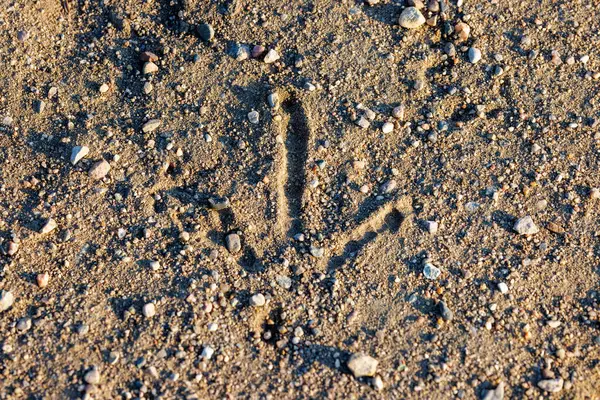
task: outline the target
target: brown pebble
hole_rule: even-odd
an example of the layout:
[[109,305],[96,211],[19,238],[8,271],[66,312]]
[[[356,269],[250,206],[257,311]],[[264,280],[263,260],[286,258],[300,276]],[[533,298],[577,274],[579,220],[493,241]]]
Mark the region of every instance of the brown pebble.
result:
[[139,57],[140,60],[146,62],[154,62],[158,61],[159,57],[155,54],[151,52],[147,51],[143,52],[142,52]]
[[142,72],[144,73],[142,74],[152,74],[158,72],[158,66],[152,62],[146,62],[143,66]]
[[48,285],[50,277],[48,273],[41,273],[37,275],[36,279],[38,287],[43,288],[44,288]]
[[92,179],[97,180],[99,180],[103,178],[107,175],[110,170],[110,164],[104,159],[97,162],[91,167],[89,171],[89,175]]
[[264,54],[265,50],[266,49],[262,46],[260,45],[256,45],[252,48],[251,53],[251,57],[254,58],[258,58]]
[[565,233],[565,229],[561,226],[553,222],[549,222],[547,226],[547,229],[552,232],[557,234],[561,234]]
[[10,256],[14,256],[17,252],[19,248],[19,244],[15,242],[11,241],[8,245],[7,254]]

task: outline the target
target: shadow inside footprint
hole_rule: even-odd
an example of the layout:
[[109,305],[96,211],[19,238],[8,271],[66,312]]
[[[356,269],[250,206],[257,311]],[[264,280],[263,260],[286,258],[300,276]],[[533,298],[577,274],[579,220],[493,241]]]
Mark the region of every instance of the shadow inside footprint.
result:
[[305,171],[308,154],[308,142],[310,135],[309,122],[305,110],[295,98],[291,97],[282,103],[282,108],[290,117],[285,138],[285,144],[287,152],[287,177],[284,189],[285,195],[287,199],[288,213],[291,223],[288,232],[288,236],[292,236],[297,233],[302,231],[301,213],[302,209],[302,199],[304,190],[306,183],[306,176]]

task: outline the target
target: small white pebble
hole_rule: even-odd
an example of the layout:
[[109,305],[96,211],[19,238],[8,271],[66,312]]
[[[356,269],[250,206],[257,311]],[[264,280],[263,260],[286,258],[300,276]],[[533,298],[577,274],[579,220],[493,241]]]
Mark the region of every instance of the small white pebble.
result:
[[263,294],[259,293],[254,295],[253,295],[250,300],[250,305],[257,307],[261,307],[265,305],[266,301],[266,300]]
[[378,391],[379,391],[383,390],[384,386],[384,384],[382,378],[378,375],[372,379],[372,384],[374,389]]
[[506,283],[502,282],[500,284],[499,282],[497,286],[498,288],[502,294],[507,294],[509,290],[509,289]]
[[390,122],[385,122],[382,127],[382,131],[384,134],[391,133],[394,129],[394,124]]
[[212,357],[214,353],[214,350],[210,345],[206,345],[203,349],[200,356],[207,360],[210,360]]
[[154,271],[158,271],[160,268],[160,262],[154,260],[149,263],[150,268]]
[[209,323],[208,326],[207,325],[209,331],[213,332],[218,330],[218,324],[216,323]]
[[143,312],[144,317],[149,318],[151,318],[156,315],[156,309],[154,304],[152,303],[148,303],[143,306],[142,314]]
[[254,110],[249,113],[248,114],[248,119],[251,123],[256,124],[259,122],[259,113],[256,111]]

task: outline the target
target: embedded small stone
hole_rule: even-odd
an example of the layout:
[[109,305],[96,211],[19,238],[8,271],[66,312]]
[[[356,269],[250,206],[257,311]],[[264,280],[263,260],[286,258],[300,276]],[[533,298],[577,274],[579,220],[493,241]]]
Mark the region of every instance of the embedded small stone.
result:
[[143,86],[143,90],[144,94],[150,94],[152,92],[153,88],[153,87],[152,83],[148,82],[145,82]]
[[8,242],[7,253],[10,256],[14,256],[17,252],[19,248],[19,243],[12,241]]
[[143,74],[152,74],[158,72],[159,69],[157,65],[152,62],[145,62],[142,69]]
[[53,218],[49,218],[46,222],[42,227],[40,231],[41,234],[45,234],[49,233],[58,227],[57,223]]
[[140,53],[139,60],[145,62],[154,62],[158,61],[159,57],[155,54],[149,51],[145,51],[145,52]]
[[310,254],[314,257],[318,258],[322,258],[324,255],[324,248],[311,245],[309,251],[310,249]]
[[547,322],[547,325],[552,328],[556,328],[560,326],[561,325],[561,321],[557,320],[551,320]]
[[533,220],[529,215],[524,217],[517,220],[513,227],[514,230],[521,235],[530,235],[535,234],[539,232],[539,228],[535,224]]
[[110,164],[105,160],[103,159],[93,164],[88,173],[91,178],[95,180],[99,180],[104,178],[108,173],[110,170]]
[[477,49],[478,48],[470,47],[467,54],[470,63],[475,64],[481,60],[482,56],[481,50]]
[[461,41],[464,41],[468,39],[470,34],[470,29],[471,29],[469,25],[463,22],[460,22],[455,25],[454,31],[458,36]]
[[399,18],[399,25],[407,29],[414,29],[418,28],[424,24],[425,24],[426,20],[422,13],[415,7],[406,7],[402,12]]
[[250,300],[250,305],[257,307],[261,307],[265,305],[266,304],[266,300],[263,294],[259,293],[254,295],[253,295]]
[[382,127],[382,131],[384,134],[391,133],[394,129],[394,124],[390,122],[385,122]]
[[502,282],[499,282],[497,286],[501,293],[503,294],[507,294],[509,291],[508,285],[506,283]]
[[399,120],[403,120],[405,116],[405,107],[404,105],[400,105],[396,107],[395,107],[392,112],[393,117],[399,119]]
[[214,38],[214,33],[215,35],[214,29],[210,24],[206,23],[201,23],[203,24],[198,25],[196,30],[201,40],[205,42],[209,42],[210,41]]
[[17,330],[24,332],[29,330],[30,328],[31,330],[32,322],[30,318],[22,318],[20,319],[19,319],[16,325]]
[[440,301],[438,305],[440,314],[442,318],[446,321],[451,321],[453,318],[453,313],[444,301]]
[[98,367],[94,366],[94,367],[84,375],[84,381],[89,384],[94,385],[96,385],[100,383],[101,377]]
[[24,42],[28,39],[30,35],[28,31],[21,30],[17,32],[17,38],[20,42]]
[[14,301],[14,297],[11,291],[3,290],[1,291],[0,292],[0,312],[6,311],[7,310],[13,305]]
[[154,271],[158,271],[160,268],[160,262],[155,260],[149,262],[149,267]]
[[159,119],[152,119],[148,121],[142,126],[142,132],[147,133],[149,133],[155,131],[161,124],[161,120]]
[[275,92],[268,94],[267,100],[269,105],[272,109],[276,110],[278,109],[280,104],[279,101],[279,95]]
[[429,262],[424,264],[423,273],[426,278],[432,280],[436,280],[441,274],[441,270]]
[[387,194],[390,193],[395,190],[397,186],[397,182],[394,180],[390,180],[381,185],[380,189],[383,194]]
[[43,288],[44,288],[48,285],[50,277],[48,273],[41,273],[36,276],[36,280],[38,287]]
[[286,276],[278,275],[275,279],[277,284],[281,287],[285,289],[290,289],[292,285],[292,279]]
[[548,379],[539,381],[537,385],[539,388],[547,392],[554,393],[560,392],[563,388],[564,384],[564,380],[561,378],[558,378],[554,379]]
[[482,399],[483,400],[503,400],[504,398],[504,383],[500,382],[495,389],[488,390],[484,392]]
[[254,110],[249,113],[248,114],[248,119],[251,123],[256,124],[259,122],[259,113],[256,111]]
[[34,103],[34,110],[35,112],[40,114],[44,112],[46,105],[46,103],[42,100],[36,100]]
[[207,360],[210,360],[212,357],[214,353],[214,350],[210,345],[206,345],[203,349],[201,353],[201,357]]
[[438,222],[434,221],[425,221],[425,229],[431,234],[436,234],[438,230],[438,226],[439,226]]
[[274,49],[270,49],[267,53],[264,58],[264,62],[268,64],[271,63],[273,63],[280,59],[280,57],[278,53]]
[[226,197],[210,197],[208,201],[211,209],[212,209],[216,211],[220,211],[226,209],[230,207],[230,202],[228,198]]
[[362,128],[365,129],[369,128],[370,124],[370,121],[364,116],[362,116],[355,121],[356,125],[357,125]]
[[251,51],[251,57],[254,58],[258,58],[263,55],[266,49],[265,50],[264,46],[258,45],[254,45]]
[[151,318],[156,315],[156,308],[154,303],[148,303],[143,306],[142,313],[146,318]]
[[549,222],[547,226],[547,229],[552,232],[558,234],[563,234],[565,233],[565,229],[560,225],[554,222]]
[[228,51],[230,55],[238,61],[243,61],[249,58],[251,55],[250,49],[248,45],[240,43],[236,43],[230,46]]
[[241,249],[241,242],[240,238],[238,234],[233,233],[226,236],[225,241],[226,247],[229,252],[233,254],[239,252]]
[[105,83],[104,83],[99,87],[99,91],[100,93],[104,93],[108,92],[109,88],[109,85]]
[[374,389],[378,391],[380,391],[384,389],[384,384],[382,378],[379,376],[375,376],[372,380],[372,384]]
[[356,378],[367,376],[370,377],[374,376],[376,372],[378,364],[378,361],[374,358],[370,356],[363,353],[354,353],[350,358],[347,365],[350,370]]
[[75,165],[82,159],[87,155],[88,155],[90,150],[87,146],[74,146],[72,150],[70,158],[71,165]]

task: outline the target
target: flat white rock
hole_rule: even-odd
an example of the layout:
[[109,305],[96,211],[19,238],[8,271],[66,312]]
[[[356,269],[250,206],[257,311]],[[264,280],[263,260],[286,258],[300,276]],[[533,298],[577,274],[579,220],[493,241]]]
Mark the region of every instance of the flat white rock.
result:
[[524,217],[517,220],[513,227],[514,230],[521,235],[530,235],[538,233],[540,229],[536,225],[533,220],[529,215]]
[[375,375],[378,364],[378,361],[374,358],[370,356],[363,353],[354,353],[348,361],[347,365],[350,370],[356,378],[366,376],[371,377]]
[[87,155],[88,155],[90,150],[87,146],[74,146],[72,150],[70,158],[71,165],[75,165],[82,159]]

